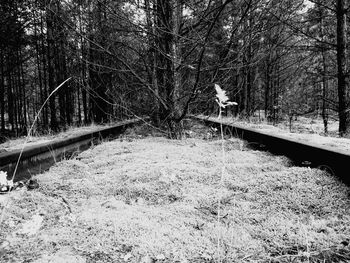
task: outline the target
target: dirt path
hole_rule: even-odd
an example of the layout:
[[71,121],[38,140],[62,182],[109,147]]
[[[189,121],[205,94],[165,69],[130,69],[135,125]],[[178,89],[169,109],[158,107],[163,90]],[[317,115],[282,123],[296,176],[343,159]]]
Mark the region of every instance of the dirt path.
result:
[[[81,154],[76,158],[59,163],[48,172],[37,177],[41,187],[33,191],[19,191],[1,197],[0,202],[3,218],[0,228],[0,262],[220,262],[289,262],[294,259],[298,262],[308,259],[312,262],[331,262],[341,259],[349,260],[350,214],[349,188],[318,170],[303,168],[291,167],[287,159],[247,149],[239,139],[225,140],[225,167],[223,185],[220,186],[222,166],[221,143],[217,138],[202,140],[204,127],[194,126],[193,138],[180,141],[170,140],[160,137],[146,137],[134,130],[118,140],[101,144]],[[218,223],[218,201],[220,197],[220,214]]]

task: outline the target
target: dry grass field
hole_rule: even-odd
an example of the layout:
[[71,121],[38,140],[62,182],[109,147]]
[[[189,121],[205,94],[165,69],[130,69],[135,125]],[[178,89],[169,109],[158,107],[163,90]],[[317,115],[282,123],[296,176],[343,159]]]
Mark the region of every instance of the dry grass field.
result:
[[1,219],[0,232],[0,262],[136,262],[321,262],[350,262],[350,192],[348,187],[322,171],[305,167],[293,167],[285,157],[248,149],[240,139],[228,138],[224,141],[225,159],[223,164],[220,138],[208,136],[211,131],[195,122],[188,129],[189,138],[182,140],[168,140],[146,126],[139,126],[129,130],[118,139],[95,146],[74,158],[58,163],[47,172],[36,177],[41,187],[33,191],[21,190],[0,196]]

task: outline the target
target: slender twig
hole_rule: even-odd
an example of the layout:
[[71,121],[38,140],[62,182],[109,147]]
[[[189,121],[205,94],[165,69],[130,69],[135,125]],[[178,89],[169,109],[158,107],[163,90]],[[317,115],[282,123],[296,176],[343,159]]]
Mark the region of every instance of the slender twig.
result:
[[23,153],[23,151],[30,137],[31,133],[38,118],[43,108],[46,104],[52,95],[59,89],[68,81],[73,77],[70,77],[61,83],[56,89],[52,91],[42,105],[37,113],[33,122],[28,132],[28,134],[26,137],[26,139],[22,146],[14,171],[11,180],[13,181],[15,177],[18,167],[19,163]]
[[[28,132],[25,142],[24,142],[19,155],[13,174],[11,177],[10,181],[14,182],[12,181],[14,180],[19,164],[20,160],[22,156],[24,148],[28,141],[35,124],[41,112],[45,105],[53,94],[62,87],[65,83],[71,79],[71,77],[61,83],[57,88],[52,91],[42,105],[37,113],[33,122]],[[9,198],[8,198],[5,203],[2,209],[0,219],[0,224],[3,222],[3,218],[7,207],[9,202]]]

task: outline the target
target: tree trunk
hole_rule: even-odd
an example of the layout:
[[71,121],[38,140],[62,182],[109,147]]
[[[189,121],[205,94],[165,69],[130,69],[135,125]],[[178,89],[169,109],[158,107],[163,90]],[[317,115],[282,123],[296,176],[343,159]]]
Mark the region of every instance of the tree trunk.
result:
[[269,120],[270,116],[270,85],[271,81],[270,64],[270,57],[269,55],[267,61],[265,65],[266,70],[265,75],[265,86],[264,101],[265,119]]
[[87,108],[86,87],[86,62],[83,62],[86,60],[85,53],[85,44],[83,36],[84,33],[82,27],[82,7],[80,3],[79,8],[79,22],[80,42],[80,48],[82,60],[81,64],[81,87],[78,87],[78,91],[79,113],[78,111],[79,117],[79,121],[80,125],[82,123],[81,116],[80,101],[79,90],[81,90],[82,96],[81,94],[82,99],[82,103],[84,118],[84,123],[87,123]]
[[[24,122],[24,126],[25,126],[27,130],[29,130],[29,126],[28,109],[28,105],[26,92],[24,78],[25,78],[24,67],[22,62],[20,67],[21,71],[21,73],[23,84],[23,110]],[[27,132],[26,130],[25,132]]]
[[150,70],[149,75],[149,81],[152,85],[155,94],[154,99],[154,109],[153,120],[158,127],[160,124],[160,107],[161,107],[160,103],[158,99],[159,95],[159,89],[157,79],[157,60],[155,48],[156,47],[155,40],[155,27],[153,22],[151,9],[150,0],[144,0],[146,15],[146,19],[148,31],[148,44],[149,48],[148,53],[148,61]]
[[[48,81],[49,91],[50,93],[54,91],[55,87],[54,64],[54,49],[53,28],[53,15],[52,13],[51,8],[46,10],[47,18],[46,16],[47,30],[47,48],[48,76]],[[50,126],[53,131],[57,131],[58,129],[58,125],[56,117],[56,109],[55,94],[53,94],[50,98],[50,115],[51,119]]]
[[[35,45],[36,56],[36,60],[38,76],[39,91],[40,97],[40,104],[41,104],[45,101],[43,89],[42,75],[41,66],[40,51],[39,47],[37,29],[37,25],[35,21],[34,27]],[[45,122],[45,111],[42,113],[43,117],[43,121],[42,126],[46,126],[48,124],[46,123]]]
[[247,28],[246,28],[249,32],[247,44],[246,52],[244,55],[244,76],[245,80],[244,99],[244,108],[245,118],[249,118],[251,114],[252,103],[251,99],[252,87],[252,67],[251,63],[252,57],[252,35],[250,25],[251,27],[252,22],[252,18],[249,18],[247,22]]
[[[48,53],[44,44],[44,39],[41,39],[41,51],[43,70],[43,96],[44,100],[43,102],[47,99],[48,95],[47,74],[47,63],[46,58]],[[43,109],[44,116],[44,120],[45,128],[48,128],[49,122],[49,114],[48,105],[46,104]],[[40,18],[40,26],[41,34],[44,35],[44,20],[42,16]]]
[[327,101],[328,83],[328,79],[326,75],[328,73],[327,72],[326,52],[324,48],[322,48],[322,59],[323,67],[322,86],[322,116],[324,127],[324,133],[327,134],[328,132],[328,108]]
[[349,79],[347,69],[347,27],[346,20],[347,20],[345,3],[348,1],[344,0],[337,0],[336,10],[337,20],[337,60],[338,72],[337,76],[338,80],[338,96],[339,102],[338,106],[339,122],[339,132],[341,136],[350,135],[350,123],[349,100]]
[[[327,53],[325,44],[322,43],[321,49],[322,63],[322,91],[321,89],[322,95],[322,110],[321,115],[323,120],[324,128],[324,133],[327,134],[328,132],[328,107],[327,103],[328,83],[327,71],[328,73],[327,60]],[[324,20],[324,8],[320,5],[318,3],[318,12],[320,20],[319,19],[320,29],[320,37],[323,41],[327,40],[325,39]]]
[[171,137],[181,139],[183,132],[183,125],[182,120],[179,120],[181,114],[180,93],[182,83],[181,70],[181,61],[180,38],[180,29],[182,17],[182,0],[173,0],[172,6],[173,12],[172,17],[173,29],[172,52],[172,58],[173,56],[172,65],[172,73],[173,85],[172,90],[170,94],[172,116],[171,133]]
[[[23,120],[22,118],[23,124],[22,122],[23,128],[28,129],[27,112],[27,106],[26,93],[25,80],[24,82],[25,76],[24,67],[23,62],[20,61],[19,68],[19,72],[21,83],[20,90],[21,88],[22,102],[21,109],[23,113]],[[22,56],[23,56],[21,50],[19,50],[19,61]],[[26,130],[22,131],[26,134]]]
[[157,74],[156,74],[160,97],[166,101],[166,105],[161,104],[160,113],[160,120],[167,123],[170,138],[179,139],[182,137],[182,122],[180,118],[181,112],[180,98],[181,80],[181,72],[180,35],[180,28],[182,13],[182,0],[157,0],[156,9],[156,16],[155,20],[156,30],[156,52]]
[[[92,91],[92,95],[90,97],[91,112],[94,121],[100,123],[104,122],[108,120],[109,106],[108,102],[107,93],[108,88],[111,84],[111,76],[110,72],[106,72],[100,69],[99,64],[103,65],[108,61],[105,52],[96,45],[90,42],[89,51],[89,61],[91,62],[89,65],[89,77],[90,87]],[[107,34],[105,28],[107,25],[106,10],[106,6],[100,2],[98,2],[95,11],[97,26],[96,26],[94,35],[90,38],[101,46],[103,46],[107,42],[106,35]]]
[[1,73],[0,92],[0,104],[1,126],[1,130],[5,130],[5,92],[5,88],[4,63],[3,50],[4,49],[0,48],[0,61]]

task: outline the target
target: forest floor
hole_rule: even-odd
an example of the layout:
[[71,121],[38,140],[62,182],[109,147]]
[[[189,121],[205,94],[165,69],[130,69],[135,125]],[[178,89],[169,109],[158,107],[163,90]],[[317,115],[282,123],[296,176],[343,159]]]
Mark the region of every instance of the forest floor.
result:
[[160,136],[157,132],[143,125],[130,129],[118,139],[100,144],[71,159],[58,163],[47,172],[36,177],[40,185],[39,189],[28,191],[23,189],[0,196],[0,262],[32,262],[36,263],[81,262],[141,262],[145,263],[158,262],[350,262],[350,189],[335,178],[322,171],[305,167],[293,167],[287,158],[247,148],[242,140],[228,137],[224,142],[225,157],[223,170],[221,140],[217,137],[207,138],[210,129],[194,122],[187,127],[191,138],[180,140],[170,140]]
[[[328,129],[328,134],[325,134],[324,131],[322,119],[318,118],[310,118],[300,117],[295,121],[292,122],[292,129],[290,129],[288,120],[280,122],[275,125],[268,123],[265,121],[259,121],[258,118],[253,118],[250,122],[236,119],[232,117],[222,117],[222,121],[225,123],[232,124],[257,130],[267,133],[271,135],[276,135],[285,137],[302,142],[310,143],[330,148],[339,151],[343,151],[350,153],[350,138],[341,138],[338,134],[338,121],[329,120]],[[206,117],[211,120],[219,120],[214,116],[200,116],[202,117]]]

